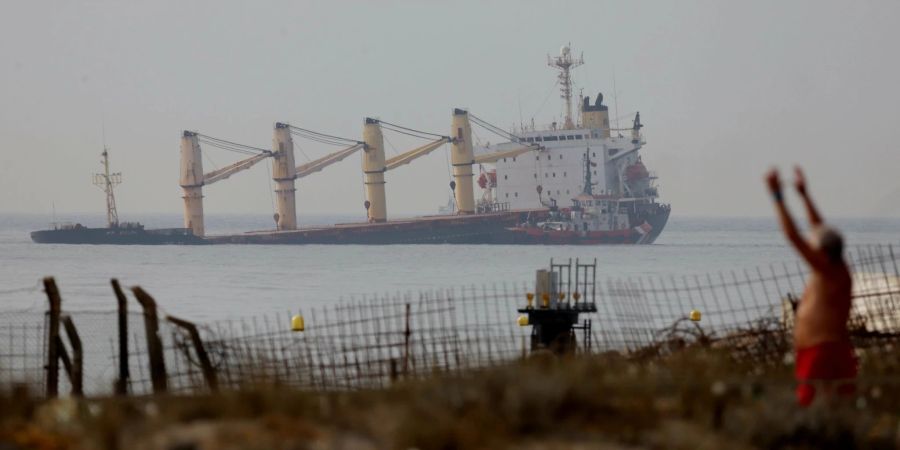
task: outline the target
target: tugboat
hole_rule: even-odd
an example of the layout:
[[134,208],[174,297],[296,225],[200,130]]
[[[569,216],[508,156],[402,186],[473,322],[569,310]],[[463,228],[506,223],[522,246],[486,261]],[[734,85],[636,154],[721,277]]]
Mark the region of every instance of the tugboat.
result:
[[114,187],[121,183],[121,173],[110,173],[109,164],[108,149],[104,148],[102,155],[103,172],[94,175],[94,184],[101,188],[106,194],[107,211],[107,228],[90,228],[78,223],[54,223],[50,229],[31,232],[31,237],[34,242],[39,243],[74,244],[109,244],[124,245],[128,244],[151,245],[178,244],[204,244],[208,242],[196,236],[187,228],[153,229],[145,229],[143,225],[137,222],[119,222],[114,194]]
[[[547,206],[550,210],[549,218],[545,221],[533,223],[529,221],[508,229],[513,235],[513,242],[519,244],[585,245],[614,244],[651,244],[658,236],[669,217],[670,209],[668,205],[655,203],[649,198],[628,198],[611,194],[598,195],[593,193],[592,168],[596,165],[591,162],[589,152],[584,155],[584,191],[573,199],[573,205],[569,208],[560,209],[554,202]],[[629,183],[641,186],[644,191],[655,192],[648,173],[639,160],[625,171],[631,175]]]

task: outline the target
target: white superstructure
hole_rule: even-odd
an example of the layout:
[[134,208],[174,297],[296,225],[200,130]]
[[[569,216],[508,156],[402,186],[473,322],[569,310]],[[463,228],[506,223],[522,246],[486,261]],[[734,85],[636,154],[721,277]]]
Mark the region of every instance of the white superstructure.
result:
[[[591,167],[594,193],[643,197],[645,193],[629,193],[624,181],[626,168],[633,165],[639,160],[639,150],[643,142],[633,143],[631,137],[602,137],[602,130],[596,129],[577,128],[572,130],[552,130],[523,132],[519,134],[528,143],[538,143],[545,149],[524,154],[514,157],[500,159],[495,163],[497,184],[493,201],[509,204],[510,209],[528,209],[551,205],[554,201],[560,206],[568,206],[575,197],[584,191],[584,154],[588,153],[591,161],[597,165]],[[479,150],[496,152],[521,145],[516,143],[504,143],[490,147]]]
[[554,123],[542,130],[533,127],[513,132],[515,142],[507,142],[496,145],[486,145],[476,149],[476,154],[496,153],[530,144],[539,145],[540,150],[497,160],[494,164],[496,184],[482,197],[507,206],[511,209],[527,209],[551,206],[568,207],[574,198],[585,192],[586,160],[590,165],[593,194],[615,196],[627,202],[653,202],[657,196],[657,190],[653,185],[654,179],[641,162],[640,151],[645,143],[641,134],[640,113],[635,114],[631,129],[611,129],[608,108],[603,103],[603,96],[599,95],[594,99],[582,97],[577,120],[572,117],[572,79],[570,70],[582,64],[583,58],[573,59],[570,47],[564,46],[557,57],[548,58],[550,65],[560,71],[559,80],[561,95],[567,105],[563,124]]

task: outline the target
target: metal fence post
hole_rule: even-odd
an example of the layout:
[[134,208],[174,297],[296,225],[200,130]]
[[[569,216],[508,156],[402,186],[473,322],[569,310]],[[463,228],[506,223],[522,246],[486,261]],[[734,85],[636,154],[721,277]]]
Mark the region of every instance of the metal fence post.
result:
[[127,335],[128,331],[127,299],[119,284],[118,280],[114,278],[111,282],[117,300],[118,310],[119,372],[118,378],[115,383],[115,391],[117,395],[127,395],[128,391],[128,381],[130,377],[129,370],[129,362],[128,339]]
[[144,310],[144,318],[151,379],[153,387],[154,393],[162,393],[166,392],[168,387],[165,363],[162,343],[158,333],[158,318],[155,300],[141,288],[136,286],[131,289]]
[[411,306],[408,301],[405,305],[405,320],[404,343],[403,377],[408,377],[409,361],[410,354],[409,351],[410,339],[411,335],[410,320]]
[[196,325],[191,322],[171,316],[167,316],[168,321],[187,331],[191,339],[203,372],[204,378],[211,391],[218,391],[218,382],[217,375],[212,365],[203,343]]
[[49,302],[48,319],[47,352],[47,359],[45,367],[47,371],[46,384],[46,395],[51,398],[58,396],[59,356],[58,350],[59,330],[59,322],[61,307],[61,299],[53,277],[47,277],[43,279],[44,288]]
[[72,347],[72,361],[70,370],[68,371],[73,395],[78,396],[83,396],[83,352],[82,343],[72,319],[70,315],[63,315],[62,320],[67,336]]

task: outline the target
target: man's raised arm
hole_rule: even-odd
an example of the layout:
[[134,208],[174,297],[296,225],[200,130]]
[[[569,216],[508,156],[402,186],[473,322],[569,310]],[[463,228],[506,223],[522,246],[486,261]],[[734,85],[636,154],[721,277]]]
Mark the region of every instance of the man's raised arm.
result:
[[795,186],[803,201],[811,225],[816,226],[821,225],[823,221],[807,190],[805,177],[802,170],[799,166],[795,166]]
[[779,176],[776,169],[772,169],[767,174],[765,178],[767,184],[774,201],[777,215],[782,228],[788,240],[798,251],[807,262],[815,268],[819,268],[823,267],[824,262],[821,255],[807,243],[798,230],[784,203]]

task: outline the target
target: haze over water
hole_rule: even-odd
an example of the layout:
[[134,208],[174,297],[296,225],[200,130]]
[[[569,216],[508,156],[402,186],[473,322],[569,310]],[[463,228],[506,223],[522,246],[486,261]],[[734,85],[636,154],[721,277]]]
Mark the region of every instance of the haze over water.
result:
[[[774,219],[681,218],[675,214],[656,244],[645,246],[466,246],[460,245],[332,246],[251,246],[229,245],[201,246],[110,246],[33,244],[27,232],[47,227],[47,216],[0,214],[0,292],[36,285],[43,276],[55,275],[68,310],[112,310],[116,304],[108,283],[111,277],[118,277],[125,286],[140,285],[153,295],[167,312],[202,321],[277,313],[327,304],[352,296],[402,293],[468,286],[532,285],[535,270],[547,266],[550,258],[598,260],[599,279],[653,275],[698,275],[797,262],[791,249],[787,247]],[[846,233],[848,245],[900,244],[900,219],[846,219],[834,221]],[[265,216],[221,215],[209,217],[208,224],[212,234],[272,228]],[[2,309],[44,308],[45,300],[39,289],[34,291],[0,295]],[[179,227],[182,219],[177,215],[123,217],[143,222],[149,227]],[[302,226],[355,220],[349,216],[317,216],[301,218]],[[91,226],[101,226],[105,217],[98,215],[64,217]]]

